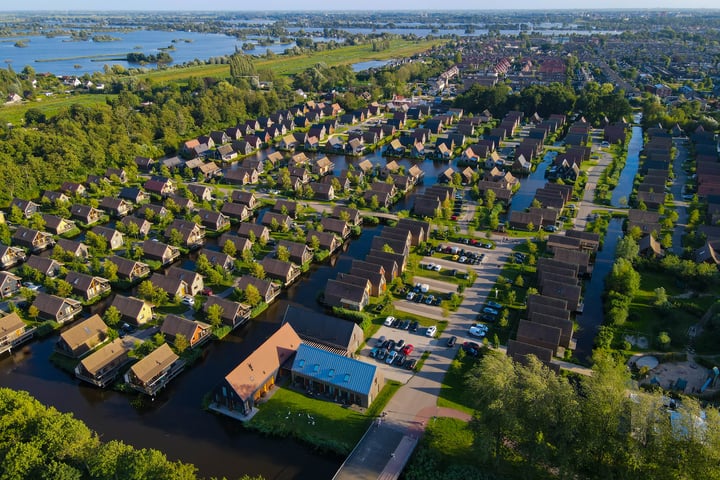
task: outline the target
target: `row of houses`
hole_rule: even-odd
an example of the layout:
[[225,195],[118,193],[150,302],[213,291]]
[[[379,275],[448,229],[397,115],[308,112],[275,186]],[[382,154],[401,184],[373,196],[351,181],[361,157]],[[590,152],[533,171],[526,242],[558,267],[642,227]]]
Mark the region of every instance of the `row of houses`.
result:
[[531,207],[526,211],[512,211],[508,217],[508,223],[510,228],[518,230],[535,230],[546,226],[555,225],[566,203],[570,201],[573,189],[570,185],[551,183],[546,183],[545,186],[536,190],[533,203],[539,204],[539,207]]
[[368,305],[371,296],[381,296],[393,279],[402,274],[406,267],[411,247],[427,240],[429,233],[429,223],[405,218],[399,220],[395,227],[384,227],[380,234],[373,238],[369,252],[363,260],[353,259],[350,271],[338,273],[335,279],[328,279],[324,292],[323,303],[329,307],[339,307],[351,310],[361,311]]
[[563,356],[566,349],[575,349],[573,337],[574,330],[572,316],[574,312],[582,310],[582,291],[581,278],[592,273],[592,260],[599,247],[600,234],[569,229],[564,235],[556,234],[550,235],[547,242],[547,248],[553,254],[552,258],[543,257],[537,260],[537,282],[539,294],[528,295],[525,316],[519,323],[516,338],[508,342],[508,355],[517,361],[525,362],[528,355],[534,355],[551,369],[559,370],[557,365],[552,364],[552,357]]
[[643,178],[637,188],[636,201],[638,205],[642,203],[649,210],[657,210],[665,203],[666,193],[666,187],[669,180],[672,161],[672,135],[660,128],[651,128],[646,131],[648,141],[644,144],[642,153],[644,157],[640,167],[640,174]]
[[700,226],[699,230],[704,237],[704,244],[694,252],[695,260],[699,262],[707,262],[720,265],[720,230],[717,226],[720,221],[720,159],[718,155],[717,139],[712,132],[706,132],[700,125],[690,137],[695,153],[697,192],[698,198],[705,203],[706,207],[705,225]]

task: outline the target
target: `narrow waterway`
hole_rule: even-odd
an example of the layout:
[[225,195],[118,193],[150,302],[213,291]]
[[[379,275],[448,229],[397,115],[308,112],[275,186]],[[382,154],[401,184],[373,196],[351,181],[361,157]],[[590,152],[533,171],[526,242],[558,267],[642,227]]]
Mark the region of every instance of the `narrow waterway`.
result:
[[236,365],[277,329],[284,313],[282,300],[292,301],[313,309],[321,309],[316,300],[317,292],[324,289],[326,281],[340,271],[347,271],[352,258],[363,258],[369,250],[372,238],[382,227],[365,228],[360,238],[352,241],[326,263],[313,266],[296,284],[282,293],[277,302],[261,315],[221,341],[210,344],[203,359],[176,379],[148,406],[139,409],[132,405],[136,396],[100,389],[81,383],[72,376],[58,369],[49,360],[58,336],[53,336],[31,343],[23,350],[0,360],[0,386],[27,391],[43,403],[64,412],[71,412],[99,434],[103,440],[118,439],[139,448],[153,448],[161,450],[171,459],[192,463],[198,467],[200,477],[238,478],[244,474],[261,475],[268,480],[331,478],[343,460],[331,455],[320,455],[292,440],[267,437],[245,430],[239,422],[204,411],[201,406],[204,396]]
[[634,180],[639,168],[639,157],[643,147],[643,134],[641,126],[633,126],[631,133],[631,137],[628,144],[628,149],[626,162],[620,176],[618,184],[612,193],[611,204],[614,207],[626,207],[630,196],[632,192]]
[[525,177],[519,177],[520,187],[517,192],[513,195],[511,204],[510,211],[523,211],[531,205],[534,198],[536,190],[543,187],[547,182],[545,175],[546,168],[550,165],[557,154],[555,151],[548,151],[544,156],[542,161],[531,174]]
[[592,278],[586,281],[584,287],[584,306],[583,313],[577,316],[579,330],[575,335],[577,342],[576,354],[577,358],[584,362],[588,362],[592,352],[593,344],[598,328],[604,321],[602,295],[607,274],[611,271],[614,260],[617,242],[623,235],[622,227],[623,219],[614,218],[610,220],[608,229],[604,239],[603,248],[596,254]]

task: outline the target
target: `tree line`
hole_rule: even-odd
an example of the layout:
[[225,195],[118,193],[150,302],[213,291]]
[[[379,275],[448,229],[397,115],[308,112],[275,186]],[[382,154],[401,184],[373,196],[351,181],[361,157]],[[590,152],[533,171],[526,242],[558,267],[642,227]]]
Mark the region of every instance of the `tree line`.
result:
[[117,440],[101,442],[97,434],[70,414],[61,413],[51,407],[46,407],[27,393],[4,388],[0,392],[0,469],[4,479],[25,479],[29,478],[54,480],[128,478],[142,478],[188,480],[197,478],[194,465],[169,461],[161,452],[151,449],[136,449]]
[[467,397],[474,402],[476,411],[470,425],[474,435],[474,452],[490,473],[503,473],[502,478],[617,479],[651,478],[656,479],[720,479],[720,416],[716,407],[704,407],[694,399],[682,397],[672,402],[661,394],[634,389],[627,367],[602,351],[596,351],[592,375],[580,378],[557,375],[532,357],[523,365],[498,352],[487,353],[466,376]]

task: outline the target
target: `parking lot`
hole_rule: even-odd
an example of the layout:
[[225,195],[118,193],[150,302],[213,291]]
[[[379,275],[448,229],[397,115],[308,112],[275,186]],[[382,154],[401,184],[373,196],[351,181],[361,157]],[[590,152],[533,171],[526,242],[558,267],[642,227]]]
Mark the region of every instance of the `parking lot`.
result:
[[393,340],[397,343],[400,339],[404,340],[405,345],[410,344],[414,347],[413,351],[407,358],[419,360],[423,353],[428,350],[432,352],[439,349],[447,349],[447,340],[448,336],[444,334],[439,338],[430,338],[425,335],[426,327],[420,326],[416,332],[411,332],[407,330],[400,330],[392,327],[382,326],[371,340],[369,340],[365,348],[361,351],[360,360],[377,365],[383,372],[386,379],[391,379],[405,383],[411,378],[414,372],[398,366],[386,364],[384,360],[379,360],[369,357],[369,353],[376,345],[378,339],[383,336],[387,339]]

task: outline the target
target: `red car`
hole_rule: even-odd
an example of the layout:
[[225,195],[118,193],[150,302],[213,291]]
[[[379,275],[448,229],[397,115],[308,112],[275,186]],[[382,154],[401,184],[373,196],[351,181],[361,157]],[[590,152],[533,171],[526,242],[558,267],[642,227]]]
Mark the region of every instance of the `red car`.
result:
[[458,219],[457,215],[452,215],[451,218],[452,221],[456,221]]
[[414,346],[411,344],[407,344],[402,350],[402,354],[406,356],[410,355],[413,351],[414,350]]
[[209,296],[214,295],[213,290],[208,287],[205,287],[202,291],[202,295]]

